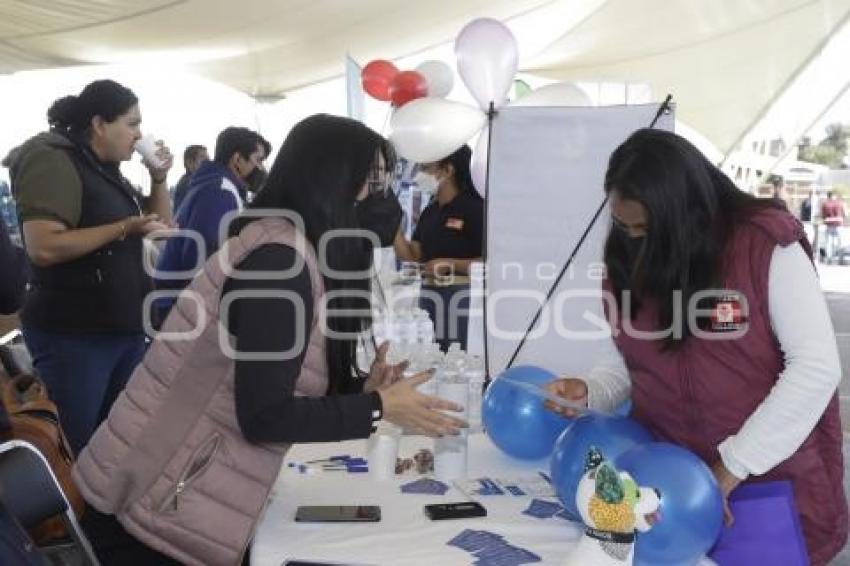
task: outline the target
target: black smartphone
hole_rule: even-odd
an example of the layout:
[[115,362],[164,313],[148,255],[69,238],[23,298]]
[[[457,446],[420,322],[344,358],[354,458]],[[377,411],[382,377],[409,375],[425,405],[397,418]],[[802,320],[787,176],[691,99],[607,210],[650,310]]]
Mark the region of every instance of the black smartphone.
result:
[[424,506],[426,515],[432,520],[458,519],[463,518],[483,517],[487,515],[486,510],[480,503],[472,501],[467,502],[436,504],[432,504]]
[[376,522],[381,520],[381,512],[379,506],[360,505],[358,506],[299,506],[296,511],[295,522]]

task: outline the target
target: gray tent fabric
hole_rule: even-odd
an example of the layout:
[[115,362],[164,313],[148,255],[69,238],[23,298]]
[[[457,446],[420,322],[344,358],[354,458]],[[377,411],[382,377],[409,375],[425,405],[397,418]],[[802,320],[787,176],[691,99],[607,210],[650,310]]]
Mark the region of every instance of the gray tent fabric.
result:
[[679,118],[703,134],[724,154],[734,147],[834,33],[848,21],[850,0],[585,0],[432,0],[424,4],[394,0],[242,0],[236,5],[225,0],[35,0],[28,2],[0,2],[0,73],[86,64],[128,62],[153,53],[187,65],[192,70],[256,97],[271,97],[342,75],[347,51],[360,63],[376,58],[398,59],[452,42],[463,26],[473,18],[487,16],[503,20],[520,38],[521,70],[555,79],[586,81],[632,81],[650,84],[657,98],[671,92],[677,101]]

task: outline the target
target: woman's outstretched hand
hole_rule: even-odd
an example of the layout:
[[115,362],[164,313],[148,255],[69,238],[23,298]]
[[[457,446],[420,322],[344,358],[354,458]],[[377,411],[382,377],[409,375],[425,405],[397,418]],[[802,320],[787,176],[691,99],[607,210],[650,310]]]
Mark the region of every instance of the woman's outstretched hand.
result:
[[433,378],[433,371],[429,370],[408,378],[402,379],[393,384],[378,391],[382,401],[384,419],[416,433],[432,437],[439,437],[459,434],[461,429],[468,427],[467,423],[461,419],[448,415],[444,411],[462,412],[464,408],[452,402],[420,393],[415,388]]

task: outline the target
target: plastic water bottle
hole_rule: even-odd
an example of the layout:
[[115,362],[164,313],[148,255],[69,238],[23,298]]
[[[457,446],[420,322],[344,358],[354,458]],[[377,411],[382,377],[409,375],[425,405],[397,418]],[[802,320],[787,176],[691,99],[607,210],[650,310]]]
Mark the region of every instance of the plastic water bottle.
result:
[[412,311],[407,311],[402,314],[401,325],[401,333],[400,340],[405,343],[410,344],[416,344],[419,342],[418,331],[419,326],[416,314]]
[[440,372],[442,365],[442,353],[439,357],[435,357],[432,350],[427,347],[418,346],[416,349],[416,355],[411,361],[411,365],[404,374],[408,377],[420,372],[432,369],[436,370],[435,374],[427,381],[417,387],[417,391],[423,394],[433,396],[437,394],[438,381],[440,377]]
[[449,346],[448,350],[446,354],[448,360],[456,364],[464,355],[464,354],[460,347],[460,343],[456,342],[452,342]]
[[432,344],[435,340],[435,332],[433,323],[425,310],[421,309],[417,309],[416,313],[417,333],[417,342],[421,344]]
[[[436,477],[442,481],[449,481],[466,477],[468,461],[468,431],[462,428],[458,436],[446,436],[434,440],[435,472]],[[444,365],[443,372],[439,381],[437,393],[438,397],[456,403],[465,409],[460,413],[451,412],[452,415],[464,420],[468,419],[469,393],[469,387],[468,383],[462,374],[454,369]]]
[[356,365],[360,370],[368,373],[370,367],[374,356],[370,356],[365,345],[363,340],[358,340],[356,351]]
[[388,322],[388,317],[383,313],[375,313],[373,316],[372,332],[377,343],[379,345],[390,338],[389,334],[390,330]]
[[482,357],[474,356],[467,356],[464,370],[469,387],[469,400],[468,417],[469,429],[472,433],[482,431],[481,413],[483,398],[483,389],[485,378],[485,370]]

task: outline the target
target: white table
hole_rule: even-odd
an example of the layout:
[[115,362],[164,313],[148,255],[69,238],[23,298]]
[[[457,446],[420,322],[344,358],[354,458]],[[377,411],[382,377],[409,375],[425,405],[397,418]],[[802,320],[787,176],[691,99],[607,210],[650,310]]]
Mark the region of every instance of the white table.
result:
[[[386,481],[377,481],[364,474],[351,474],[344,472],[322,472],[306,475],[284,465],[263,518],[260,522],[252,545],[251,564],[258,566],[278,566],[287,559],[324,560],[355,564],[410,566],[473,564],[474,556],[446,543],[465,528],[487,530],[504,536],[508,543],[528,549],[542,558],[542,564],[560,564],[580,536],[580,526],[558,518],[539,519],[522,514],[532,498],[507,495],[476,497],[487,508],[488,516],[484,518],[432,522],[424,515],[423,506],[430,503],[465,501],[467,497],[453,486],[444,496],[402,494],[398,487],[421,476],[409,473]],[[469,440],[469,477],[531,477],[540,470],[548,471],[548,461],[524,462],[511,459],[499,452],[483,434],[472,434]],[[357,504],[380,505],[383,519],[376,523],[344,524],[306,524],[294,522],[295,509],[301,505],[352,505]],[[290,450],[286,461],[302,462],[339,454],[366,455],[366,441],[350,441],[345,443],[297,445]],[[412,457],[420,448],[432,446],[432,440],[422,437],[402,437],[400,457]]]

